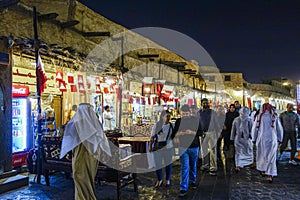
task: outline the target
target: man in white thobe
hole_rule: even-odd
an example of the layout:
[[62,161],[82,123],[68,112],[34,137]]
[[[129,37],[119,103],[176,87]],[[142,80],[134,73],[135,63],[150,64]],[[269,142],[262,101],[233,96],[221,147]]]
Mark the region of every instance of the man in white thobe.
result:
[[102,125],[98,119],[95,112],[93,110],[93,106],[87,103],[81,103],[76,113],[67,125],[66,125],[62,143],[60,158],[62,158],[72,149],[72,168],[73,176],[75,187],[75,200],[96,200],[95,191],[94,181],[97,171],[100,155],[99,157],[100,149],[105,152],[107,155],[111,156],[109,144],[103,130]]
[[272,182],[273,180],[273,176],[277,176],[276,158],[278,146],[278,142],[281,142],[283,138],[283,130],[282,126],[278,117],[275,113],[272,105],[268,103],[264,103],[262,107],[258,116],[257,120],[255,120],[251,133],[253,142],[255,143],[257,148],[256,155],[256,166],[259,171],[266,174],[268,176],[267,181]]

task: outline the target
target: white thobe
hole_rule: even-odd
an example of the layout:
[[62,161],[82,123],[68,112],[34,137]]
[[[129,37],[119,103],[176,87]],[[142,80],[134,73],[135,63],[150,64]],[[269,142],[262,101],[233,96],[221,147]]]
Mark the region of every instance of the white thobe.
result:
[[103,123],[104,121],[103,125],[103,129],[106,130],[112,130],[112,122],[113,116],[110,112],[104,111],[103,114]]
[[234,119],[231,132],[231,138],[229,139],[234,140],[235,152],[235,163],[237,167],[242,167],[253,164],[253,144],[250,136],[251,132],[252,124],[253,124],[251,119],[249,118],[248,118],[244,120],[240,117]]
[[261,116],[260,122],[260,126],[258,129],[257,126],[258,120],[255,121],[251,131],[253,141],[256,141],[256,148],[257,146],[256,155],[256,164],[257,170],[264,172],[268,175],[277,176],[276,157],[277,150],[278,146],[278,142],[281,142],[283,137],[283,129],[278,117],[276,115],[274,123],[274,127],[272,127],[272,117],[270,113],[266,112]]

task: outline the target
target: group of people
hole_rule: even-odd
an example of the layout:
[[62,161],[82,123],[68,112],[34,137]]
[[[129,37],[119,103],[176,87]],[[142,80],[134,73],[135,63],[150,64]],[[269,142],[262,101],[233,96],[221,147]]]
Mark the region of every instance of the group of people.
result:
[[[260,171],[261,175],[266,176],[268,181],[272,182],[274,176],[277,176],[277,169],[276,164],[278,145],[281,144],[279,158],[287,146],[288,141],[291,140],[291,155],[289,163],[295,165],[297,164],[294,159],[296,151],[296,127],[298,127],[298,135],[300,130],[299,117],[293,110],[293,104],[287,104],[287,110],[279,115],[275,112],[275,108],[271,104],[267,103],[263,104],[261,109],[252,115],[249,108],[231,104],[226,114],[222,106],[217,107],[215,111],[210,108],[208,99],[204,98],[201,101],[201,110],[194,106],[183,105],[180,109],[181,118],[176,119],[174,124],[170,122],[171,117],[169,111],[163,111],[158,122],[153,126],[149,146],[149,151],[154,153],[154,158],[156,166],[157,181],[154,186],[158,188],[164,185],[163,180],[163,168],[165,168],[166,174],[166,187],[170,187],[171,183],[172,165],[172,161],[175,151],[175,147],[178,148],[180,159],[181,168],[180,173],[180,188],[179,197],[185,196],[189,188],[197,189],[197,165],[200,157],[201,163],[201,167],[203,171],[209,171],[209,175],[217,175],[217,159],[221,141],[224,141],[224,150],[227,151],[233,146],[235,151],[234,155],[235,165],[235,171],[240,171],[243,167],[251,165],[254,161],[253,146],[256,145],[256,168]],[[90,104],[83,103],[79,105],[70,121],[66,125],[61,148],[61,158],[72,149],[73,153],[72,165],[75,188],[75,199],[83,199],[88,196],[91,199],[96,199],[94,188],[94,180],[99,158],[99,151],[105,152],[109,155],[111,154],[107,138],[105,137],[103,125]],[[105,111],[109,112],[108,107]]]
[[166,173],[166,182],[165,186],[169,187],[171,183],[172,161],[175,146],[179,151],[181,168],[180,175],[180,191],[179,196],[185,196],[189,187],[197,189],[196,180],[198,159],[200,158],[201,162],[201,170],[208,171],[211,176],[217,175],[217,158],[221,156],[221,143],[224,143],[223,151],[228,151],[233,148],[233,156],[235,163],[235,171],[238,172],[246,166],[252,166],[254,162],[254,154],[253,147],[256,146],[256,167],[262,176],[267,176],[267,181],[271,183],[277,174],[276,160],[278,159],[278,145],[280,145],[280,156],[286,148],[289,140],[291,141],[291,155],[289,163],[297,166],[297,162],[294,160],[296,149],[296,127],[300,127],[299,122],[299,116],[293,112],[293,105],[288,103],[286,111],[278,115],[272,105],[268,103],[263,104],[260,110],[252,112],[248,107],[241,107],[238,101],[230,105],[226,114],[223,106],[218,106],[215,111],[210,108],[208,99],[204,98],[201,101],[201,110],[194,106],[183,105],[180,109],[181,118],[177,119],[174,124],[170,123],[170,113],[167,111],[163,111],[159,120],[155,125],[152,130],[149,147],[149,151],[154,153],[154,158],[156,166],[157,180],[154,187],[158,188],[163,185],[162,169],[165,167]]

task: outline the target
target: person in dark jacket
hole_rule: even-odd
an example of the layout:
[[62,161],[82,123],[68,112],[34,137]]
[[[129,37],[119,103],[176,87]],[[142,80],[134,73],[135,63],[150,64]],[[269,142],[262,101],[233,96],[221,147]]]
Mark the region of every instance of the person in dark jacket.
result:
[[181,197],[185,196],[189,187],[189,182],[194,190],[196,188],[197,162],[198,158],[199,148],[200,144],[199,140],[199,136],[201,136],[201,129],[200,124],[198,118],[194,117],[195,116],[190,116],[190,110],[188,105],[183,105],[181,108],[181,118],[177,119],[175,123],[174,131],[171,138],[174,138],[174,143],[178,145],[179,150],[181,167],[180,190],[179,196]]
[[226,113],[224,125],[224,132],[223,130],[224,136],[224,149],[227,150],[229,149],[229,145],[233,144],[233,142],[230,142],[230,137],[232,126],[233,120],[240,115],[238,114],[240,113],[236,112],[235,105],[233,104],[231,104],[227,113]]
[[287,109],[285,112],[281,113],[279,117],[284,131],[284,135],[282,144],[280,148],[280,158],[287,145],[289,140],[290,140],[291,146],[291,150],[289,164],[295,165],[299,165],[298,164],[294,159],[296,151],[296,145],[297,137],[296,128],[298,128],[298,135],[300,132],[300,128],[299,119],[297,114],[293,112],[293,105],[291,104],[287,104]]

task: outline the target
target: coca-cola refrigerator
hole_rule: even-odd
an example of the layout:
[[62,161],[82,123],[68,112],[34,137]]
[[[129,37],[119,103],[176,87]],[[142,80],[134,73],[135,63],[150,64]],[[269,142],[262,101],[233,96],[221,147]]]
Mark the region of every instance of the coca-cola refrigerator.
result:
[[13,85],[12,88],[12,146],[12,165],[14,168],[19,167],[26,164],[26,158],[30,149],[32,148],[33,142],[33,138],[31,122],[31,103],[28,97],[29,93],[29,87],[25,86]]

